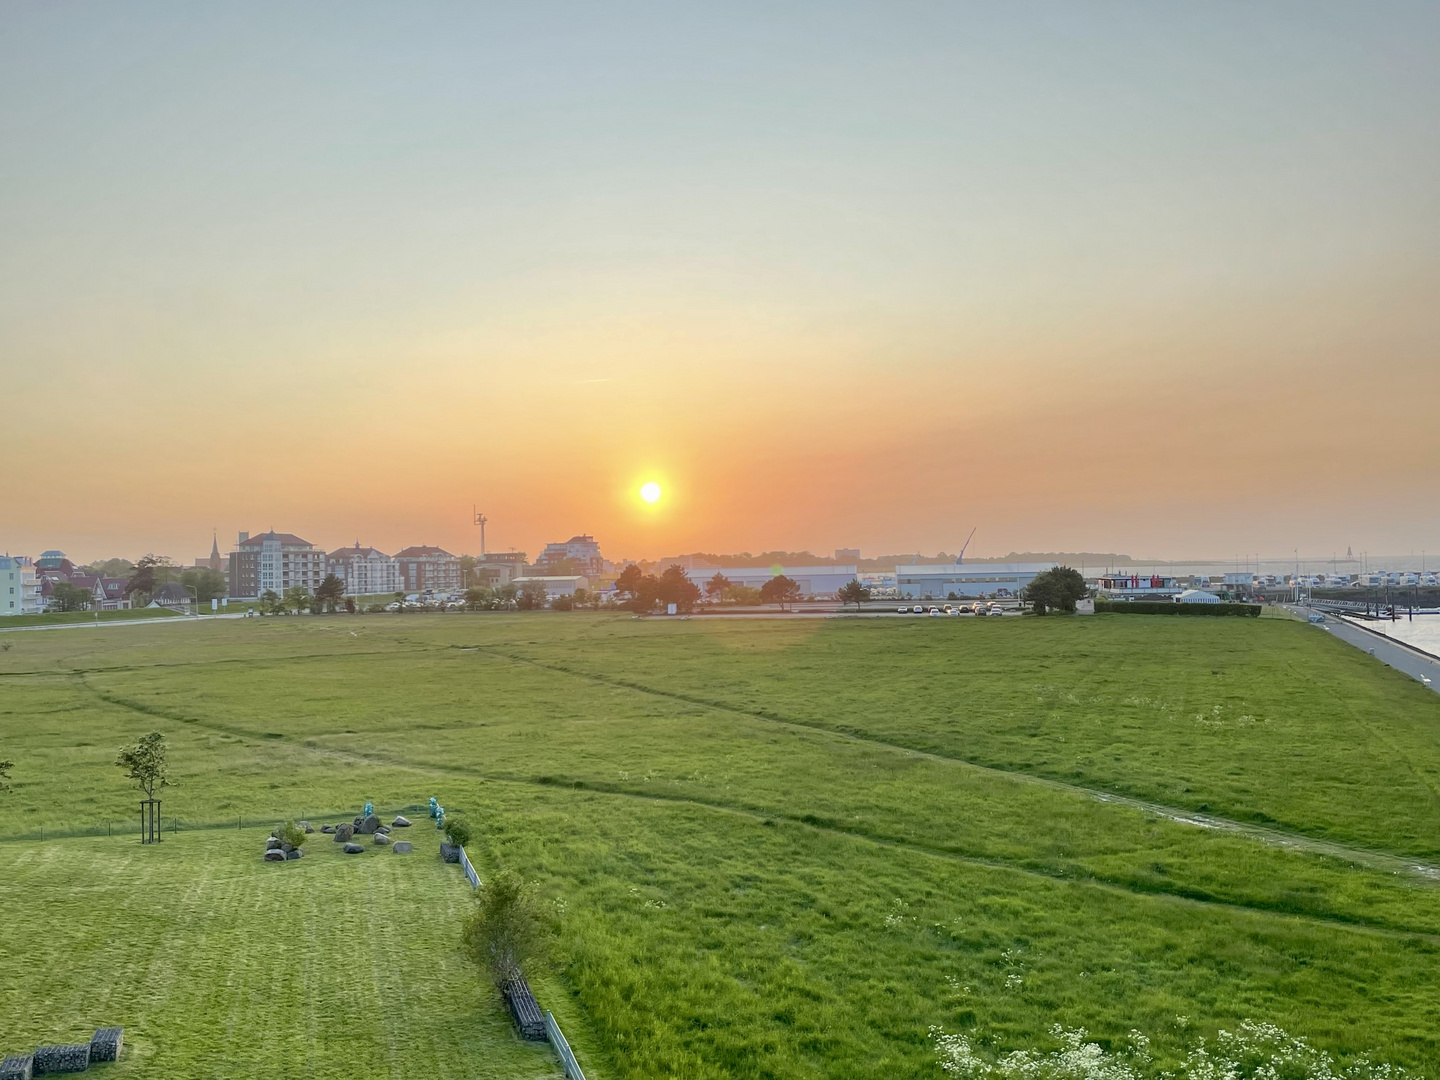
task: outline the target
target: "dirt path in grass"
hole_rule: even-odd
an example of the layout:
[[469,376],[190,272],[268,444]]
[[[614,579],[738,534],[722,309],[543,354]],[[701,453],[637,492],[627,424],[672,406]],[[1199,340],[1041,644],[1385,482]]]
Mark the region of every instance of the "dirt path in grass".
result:
[[1223,898],[1195,896],[1176,891],[1138,889],[1126,883],[1087,872],[1083,874],[1044,869],[1002,859],[967,854],[918,842],[841,828],[772,809],[763,810],[680,795],[628,790],[617,786],[589,784],[576,788],[529,778],[493,774],[474,767],[458,765],[420,764],[379,754],[370,754],[305,744],[304,749],[318,755],[353,764],[404,769],[427,775],[443,774],[485,783],[593,795],[690,807],[760,822],[779,822],[815,832],[953,862],[1016,873],[1035,878],[1199,908],[1238,911],[1310,925],[1409,940],[1422,940],[1440,945],[1440,933],[1419,929],[1361,923],[1346,918],[1292,912]]

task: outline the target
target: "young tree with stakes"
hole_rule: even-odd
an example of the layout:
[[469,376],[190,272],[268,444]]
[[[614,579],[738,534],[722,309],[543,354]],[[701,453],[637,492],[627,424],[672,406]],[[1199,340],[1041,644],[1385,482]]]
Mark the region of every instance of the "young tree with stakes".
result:
[[140,738],[136,744],[120,750],[115,764],[126,770],[126,778],[135,781],[146,797],[141,803],[142,843],[160,843],[159,800],[155,798],[155,789],[170,786],[166,756],[167,750],[163,734],[152,732]]

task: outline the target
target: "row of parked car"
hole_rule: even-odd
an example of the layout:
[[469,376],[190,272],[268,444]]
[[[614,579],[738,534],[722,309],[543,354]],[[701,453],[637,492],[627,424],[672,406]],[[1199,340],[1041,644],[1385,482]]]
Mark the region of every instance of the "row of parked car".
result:
[[1002,615],[1003,611],[999,604],[992,602],[988,603],[976,602],[969,605],[956,605],[946,604],[942,607],[918,605],[910,606],[902,605],[897,608],[897,614],[911,614],[937,616],[958,616],[964,614],[983,615]]

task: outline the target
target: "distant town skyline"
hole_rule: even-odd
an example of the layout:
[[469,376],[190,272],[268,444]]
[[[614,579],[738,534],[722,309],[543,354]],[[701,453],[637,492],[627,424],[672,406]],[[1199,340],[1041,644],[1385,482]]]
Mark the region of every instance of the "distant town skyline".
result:
[[[1288,566],[1298,560],[1302,567],[1317,568],[1336,562],[1356,565],[1367,563],[1373,567],[1424,564],[1433,569],[1440,564],[1440,547],[1432,554],[1426,549],[1391,551],[1344,548],[1324,552],[1314,548],[1276,552],[1183,552],[1173,555],[1141,551],[1087,551],[1034,545],[986,551],[973,545],[966,553],[966,561],[998,561],[1010,556],[1063,554],[1088,555],[1097,560],[1108,554],[1130,560],[1137,566],[1167,563],[1224,564],[1252,570],[1261,564]],[[695,554],[723,556],[781,551],[797,554],[807,551],[820,559],[857,562],[917,555],[927,559],[958,554],[961,545],[924,549],[914,546],[897,548],[853,549],[842,545],[799,547],[760,544],[736,548],[710,546],[645,553],[612,550],[602,535],[594,538],[607,560],[648,562]],[[131,550],[94,550],[54,543],[32,549],[6,548],[5,537],[0,536],[0,553],[36,558],[44,551],[61,551],[79,566],[118,557],[133,561],[146,553],[170,557],[177,565],[210,565],[210,545],[193,552],[153,545]],[[408,538],[397,544],[374,543],[364,535],[345,540],[300,529],[286,529],[283,524],[274,526],[278,532],[294,534],[322,549],[336,554],[358,543],[361,549],[373,548],[391,557],[429,542],[455,555],[479,556],[478,529],[471,544],[447,544]],[[533,563],[547,547],[563,547],[565,539],[580,533],[569,532],[525,545],[487,546],[491,554],[519,550]],[[229,553],[237,549],[241,532],[254,538],[270,530],[262,529],[232,531],[229,541],[217,530],[214,539],[223,569]]]
[[[1032,549],[1116,551],[1163,559],[1440,548],[1440,139],[1440,6],[1424,3],[1160,6],[798,3],[757,7],[320,3],[301,5],[30,4],[0,0],[0,225],[0,549],[32,553],[58,545],[87,558],[154,551],[189,560],[240,530],[289,529],[319,542],[479,549],[468,511],[484,510],[490,547],[528,549],[587,530],[617,555],[648,558],[698,550],[956,550],[975,525],[977,555]],[[648,504],[637,493],[652,480],[665,496]]]

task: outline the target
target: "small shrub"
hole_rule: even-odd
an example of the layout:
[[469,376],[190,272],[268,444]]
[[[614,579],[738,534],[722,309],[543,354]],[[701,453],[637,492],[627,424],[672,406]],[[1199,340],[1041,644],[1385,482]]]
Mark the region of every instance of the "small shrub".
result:
[[447,817],[445,823],[445,834],[450,843],[463,847],[469,843],[473,835],[472,830],[462,818],[453,818]]
[[283,843],[287,844],[298,850],[308,838],[303,828],[298,827],[293,820],[285,823],[278,831],[279,838]]

